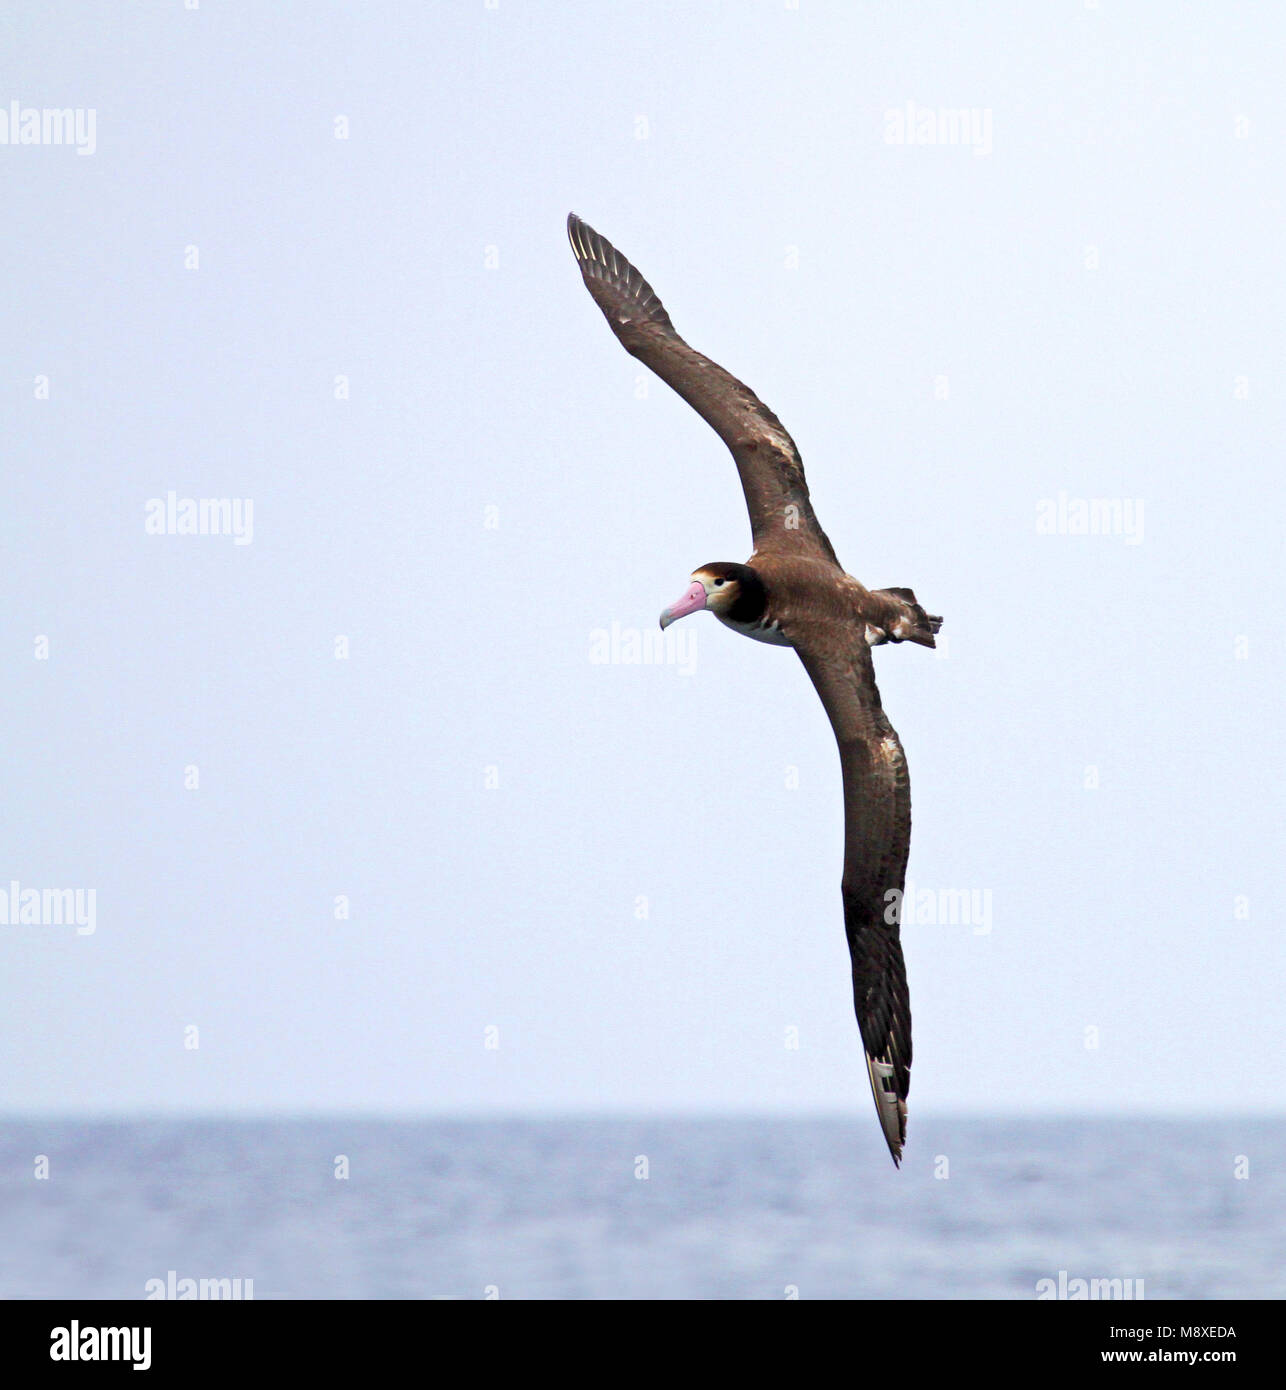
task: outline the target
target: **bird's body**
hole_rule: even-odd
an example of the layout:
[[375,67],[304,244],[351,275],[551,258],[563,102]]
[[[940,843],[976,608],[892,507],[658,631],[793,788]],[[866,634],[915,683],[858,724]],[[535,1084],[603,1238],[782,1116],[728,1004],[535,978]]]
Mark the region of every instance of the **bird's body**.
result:
[[882,710],[869,648],[888,642],[909,641],[932,647],[941,619],[927,615],[909,589],[870,590],[844,571],[813,512],[798,451],[782,424],[752,391],[680,338],[660,301],[637,270],[594,230],[572,214],[567,231],[586,285],[622,344],[670,385],[716,430],[734,456],[748,505],[755,549],[747,563],[715,562],[694,571],[684,596],[662,614],[662,627],[700,609],[710,609],[725,626],[757,641],[795,648],[832,722],[840,752],[845,804],[845,848],[842,897],[852,968],[854,1002],[876,1108],[892,1157],[899,1164],[905,1139],[911,1044],[910,1010],[899,928],[910,828],[909,778],[901,744]]

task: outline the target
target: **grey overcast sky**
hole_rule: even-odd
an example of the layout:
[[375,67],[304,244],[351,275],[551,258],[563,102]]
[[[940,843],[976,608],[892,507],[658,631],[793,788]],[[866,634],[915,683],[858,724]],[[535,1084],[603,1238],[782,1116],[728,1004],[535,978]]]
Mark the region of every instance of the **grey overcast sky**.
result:
[[[904,929],[916,1030],[912,1111],[1275,1110],[1283,1106],[1281,822],[1283,291],[1286,20],[1262,5],[704,3],[181,4],[8,4],[0,15],[5,331],[0,337],[5,765],[0,887],[94,890],[93,933],[50,922],[0,925],[0,1088],[10,1111],[265,1111],[868,1110],[840,917],[840,774],[829,725],[796,658],[692,617],[661,652],[639,644],[700,562],[747,557],[749,532],[732,462],[706,425],[622,351],[581,286],[562,225],[575,209],[641,266],[689,340],[754,386],[800,443],[818,513],[847,568],[871,586],[910,585],[945,621],[943,649],[883,648],[876,671],[912,767],[917,923]],[[250,501],[246,538],[148,533],[151,499]],[[24,110],[79,110],[84,147],[22,142]],[[1077,531],[1091,500],[1108,533]]]

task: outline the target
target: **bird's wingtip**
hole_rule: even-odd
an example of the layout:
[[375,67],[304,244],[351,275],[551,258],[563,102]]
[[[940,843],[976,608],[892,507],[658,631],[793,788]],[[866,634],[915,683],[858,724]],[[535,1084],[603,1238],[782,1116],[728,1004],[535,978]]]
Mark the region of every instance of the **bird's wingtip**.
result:
[[878,1118],[895,1167],[900,1167],[906,1134],[907,1109],[905,1100],[897,1096],[895,1086],[893,1065],[866,1052],[867,1067]]
[[590,258],[590,250],[586,235],[590,230],[585,222],[575,212],[569,212],[566,223],[566,229],[569,241],[577,260],[582,262]]

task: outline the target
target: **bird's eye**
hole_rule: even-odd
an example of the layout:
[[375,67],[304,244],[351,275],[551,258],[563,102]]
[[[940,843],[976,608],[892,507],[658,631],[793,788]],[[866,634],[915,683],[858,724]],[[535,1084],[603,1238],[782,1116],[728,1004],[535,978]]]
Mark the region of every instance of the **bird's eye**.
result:
[[714,581],[715,587],[721,587],[725,583],[724,579],[720,578]]

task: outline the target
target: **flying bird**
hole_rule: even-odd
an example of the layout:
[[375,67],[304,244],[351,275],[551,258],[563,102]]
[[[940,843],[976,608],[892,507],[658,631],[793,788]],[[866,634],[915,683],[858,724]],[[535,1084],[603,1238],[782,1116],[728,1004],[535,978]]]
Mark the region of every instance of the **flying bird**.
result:
[[869,590],[843,570],[812,509],[799,452],[782,424],[748,387],[683,341],[657,295],[636,268],[601,235],[572,213],[567,230],[585,285],[621,344],[679,394],[716,432],[733,455],[748,507],[754,548],[747,563],[714,562],[695,569],[682,596],[660,614],[661,628],[699,610],[710,610],[723,625],[758,641],[794,648],[819,695],[839,744],[845,811],[845,843],[841,898],[851,962],[855,1010],[877,1114],[895,1166],[900,1164],[905,1139],[912,1046],[909,996],[900,937],[901,906],[910,836],[910,798],[907,762],[899,739],[882,708],[873,670],[872,646],[908,641],[933,648],[942,619],[927,614],[907,587]]

